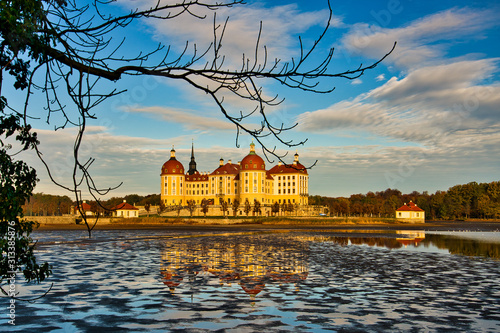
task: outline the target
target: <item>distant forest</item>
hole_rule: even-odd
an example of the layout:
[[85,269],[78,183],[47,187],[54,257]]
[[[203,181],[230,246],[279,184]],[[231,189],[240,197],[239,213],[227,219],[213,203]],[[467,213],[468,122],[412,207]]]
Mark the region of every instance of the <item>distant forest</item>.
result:
[[[426,212],[426,220],[481,218],[500,219],[500,181],[488,183],[480,183],[472,182],[467,184],[454,186],[445,191],[438,191],[433,194],[429,194],[425,191],[421,193],[415,191],[409,194],[402,194],[398,189],[390,189],[380,192],[352,195],[348,198],[344,197],[328,197],[315,195],[309,196],[309,204],[327,206],[331,216],[394,217],[395,210],[411,200]],[[44,216],[69,214],[74,206],[74,202],[69,197],[39,193],[33,195],[28,203],[23,207],[26,216]],[[152,205],[160,205],[160,194],[154,194],[143,196],[133,194],[123,197],[114,197],[101,203],[109,209],[124,201],[134,205],[143,206],[147,204]],[[96,203],[88,201],[91,205]]]
[[[62,196],[39,193],[33,195],[27,203],[23,207],[24,214],[27,216],[55,216],[59,215],[70,214],[75,205],[74,201],[67,196]],[[111,208],[121,203],[125,200],[132,205],[143,206],[147,204],[154,205],[160,205],[160,194],[153,194],[145,196],[141,196],[136,194],[132,194],[124,197],[115,197],[101,202],[102,205],[107,208]],[[95,202],[89,200],[86,202],[93,206],[97,206]]]
[[395,210],[411,200],[426,212],[426,220],[436,220],[479,218],[500,218],[500,181],[488,183],[480,183],[472,182],[467,184],[454,186],[445,191],[438,191],[432,195],[427,192],[420,193],[416,191],[409,194],[403,194],[397,189],[388,189],[382,192],[369,192],[365,194],[355,194],[348,197],[327,197],[314,195],[309,197],[309,204],[327,206],[331,216],[358,216],[395,217]]

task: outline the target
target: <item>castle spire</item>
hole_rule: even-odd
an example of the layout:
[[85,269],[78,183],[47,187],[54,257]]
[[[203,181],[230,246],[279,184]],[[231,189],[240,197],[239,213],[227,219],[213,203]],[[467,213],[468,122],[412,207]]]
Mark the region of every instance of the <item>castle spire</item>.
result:
[[197,172],[195,159],[194,154],[194,143],[192,142],[191,160],[189,163],[189,167],[188,174],[191,175],[195,174]]

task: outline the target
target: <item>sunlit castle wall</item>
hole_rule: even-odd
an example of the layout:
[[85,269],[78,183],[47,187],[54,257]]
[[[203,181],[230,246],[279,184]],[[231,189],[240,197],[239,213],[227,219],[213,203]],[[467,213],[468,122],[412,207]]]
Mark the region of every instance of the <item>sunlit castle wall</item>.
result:
[[213,199],[215,204],[219,204],[221,199],[225,201],[230,205],[237,199],[239,200],[240,189],[239,188],[239,172],[240,166],[237,164],[233,164],[230,159],[226,164],[222,158],[220,160],[219,167],[212,172],[209,176],[210,194],[210,198]]
[[299,156],[296,152],[292,165],[286,165],[279,163],[268,171],[274,181],[273,193],[274,200],[281,204],[282,203],[287,203],[303,205],[308,205],[308,175],[307,170],[299,161]]
[[161,171],[161,199],[165,205],[176,205],[185,203],[185,181],[184,168],[182,164],[176,159],[175,155],[175,151],[172,147],[171,156],[169,160],[163,164]]
[[204,198],[210,200],[214,204],[218,206],[221,200],[226,201],[230,207],[236,199],[240,202],[239,211],[243,209],[246,200],[253,206],[256,199],[262,205],[270,206],[276,202],[280,204],[286,203],[303,206],[308,204],[308,175],[307,170],[299,161],[299,155],[295,153],[293,163],[289,165],[279,164],[268,170],[263,159],[255,153],[255,144],[251,142],[249,153],[241,161],[234,165],[230,159],[226,164],[222,157],[219,162],[219,166],[212,173],[201,173],[195,170],[194,152],[192,152],[192,168],[184,174],[184,166],[175,158],[175,150],[171,149],[171,158],[162,166],[161,177],[161,200],[166,205],[186,205],[188,200],[193,200],[198,206]]
[[186,175],[186,194],[185,198],[187,203],[187,200],[194,200],[196,204],[200,204],[203,199],[211,199],[209,188],[209,176],[205,173],[201,173],[197,172],[191,175]]
[[252,205],[255,199],[262,204],[267,204],[272,203],[267,201],[268,191],[266,191],[266,183],[267,175],[265,167],[265,163],[263,159],[255,153],[255,144],[250,144],[250,151],[248,155],[244,157],[240,164],[240,170],[239,174],[241,191],[240,196],[240,201],[243,205],[248,200]]

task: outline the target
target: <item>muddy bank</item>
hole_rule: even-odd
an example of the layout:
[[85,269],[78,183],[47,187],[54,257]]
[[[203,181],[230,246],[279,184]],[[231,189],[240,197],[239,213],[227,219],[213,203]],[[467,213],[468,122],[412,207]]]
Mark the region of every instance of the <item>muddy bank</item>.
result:
[[[270,230],[289,229],[343,229],[347,228],[352,229],[375,230],[413,230],[436,231],[500,231],[500,221],[431,221],[424,223],[413,224],[403,223],[386,223],[382,222],[366,223],[323,221],[319,223],[316,221],[298,220],[281,221],[274,223],[267,221],[257,221],[250,223],[247,221],[233,221],[229,224],[214,219],[200,221],[180,220],[152,223],[148,222],[132,223],[123,221],[114,223],[100,224],[98,223],[93,230],[140,230],[144,229],[173,230],[191,230],[195,231],[204,230],[251,230],[272,229]],[[84,224],[54,224],[46,223],[39,226],[38,230],[88,230]]]

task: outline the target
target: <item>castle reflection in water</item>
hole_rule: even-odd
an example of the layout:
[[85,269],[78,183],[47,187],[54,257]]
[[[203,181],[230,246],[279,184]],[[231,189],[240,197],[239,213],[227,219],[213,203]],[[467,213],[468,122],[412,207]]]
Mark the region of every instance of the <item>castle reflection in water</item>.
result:
[[309,269],[308,255],[310,243],[331,242],[345,246],[352,244],[359,245],[381,246],[388,248],[399,248],[410,245],[418,245],[425,237],[425,233],[406,231],[392,237],[357,237],[309,235],[294,235],[290,233],[277,234],[249,235],[209,237],[190,237],[173,239],[166,244],[162,252],[161,277],[162,282],[174,293],[178,288],[203,288],[214,283],[214,279],[218,281],[219,286],[237,285],[253,299],[269,284],[292,285],[298,290],[301,283],[308,279]]
[[268,283],[278,283],[297,284],[306,279],[308,275],[308,241],[302,237],[273,237],[271,243],[269,237],[263,237],[249,237],[241,241],[235,241],[230,237],[223,237],[214,242],[212,237],[210,243],[205,242],[201,237],[198,241],[189,240],[184,242],[178,241],[170,245],[162,254],[162,266],[161,270],[162,282],[173,291],[183,283],[188,284],[193,282],[197,277],[204,276],[208,278],[217,278],[220,285],[230,285],[236,283],[248,294],[253,297],[262,291]]

